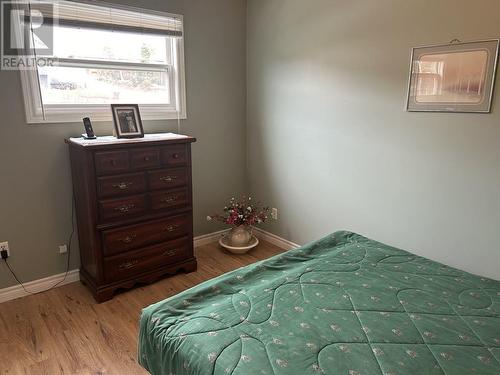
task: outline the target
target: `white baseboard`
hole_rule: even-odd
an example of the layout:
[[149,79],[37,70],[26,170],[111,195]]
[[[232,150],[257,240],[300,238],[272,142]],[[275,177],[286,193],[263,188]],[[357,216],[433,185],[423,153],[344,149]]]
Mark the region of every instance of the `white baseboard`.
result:
[[207,234],[194,237],[194,246],[195,248],[215,242],[218,242],[221,236],[227,232],[229,230],[225,229],[227,230],[223,230]]
[[[50,288],[60,280],[64,278],[65,273],[62,273],[41,279],[28,282],[23,284],[28,291],[32,293],[37,293],[41,292]],[[30,293],[26,293],[20,285],[16,285],[11,287],[0,289],[0,303],[23,297],[30,295]],[[79,281],[79,269],[69,271],[65,280],[58,285],[58,287],[64,285],[74,282]]]
[[266,241],[272,244],[285,250],[289,250],[294,249],[300,247],[300,245],[285,239],[269,232],[263,230],[259,228],[254,228],[253,230],[255,234],[258,238]]
[[[259,228],[254,228],[253,232],[258,238],[268,242],[283,249],[287,250],[294,249],[300,247],[299,245],[269,232],[263,230]],[[194,238],[194,247],[198,247],[212,243],[217,242],[223,234],[224,234],[229,230],[223,230],[215,232],[204,235],[198,236]]]

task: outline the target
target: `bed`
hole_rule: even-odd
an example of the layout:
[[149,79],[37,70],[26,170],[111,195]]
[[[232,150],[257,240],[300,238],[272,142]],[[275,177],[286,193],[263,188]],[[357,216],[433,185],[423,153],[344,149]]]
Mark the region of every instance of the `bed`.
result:
[[347,374],[351,375],[428,374],[500,374],[500,282],[470,274],[369,239],[351,232],[337,232],[320,240],[218,277],[143,310],[140,323],[139,344],[139,363],[153,375],[263,374]]

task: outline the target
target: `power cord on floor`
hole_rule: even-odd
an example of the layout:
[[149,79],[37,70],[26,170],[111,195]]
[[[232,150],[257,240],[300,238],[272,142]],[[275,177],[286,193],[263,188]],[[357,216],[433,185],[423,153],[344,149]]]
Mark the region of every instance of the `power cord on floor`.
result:
[[50,287],[44,290],[36,292],[32,292],[26,289],[24,285],[20,280],[10,265],[7,258],[2,257],[7,267],[11,273],[14,278],[17,282],[27,294],[33,295],[49,291],[55,288],[65,281],[69,272],[71,252],[71,247],[75,229],[74,214],[75,216],[75,201],[74,194],[72,194],[71,205],[71,232],[68,239],[68,245],[67,243],[68,248],[67,255],[66,270],[63,278]]

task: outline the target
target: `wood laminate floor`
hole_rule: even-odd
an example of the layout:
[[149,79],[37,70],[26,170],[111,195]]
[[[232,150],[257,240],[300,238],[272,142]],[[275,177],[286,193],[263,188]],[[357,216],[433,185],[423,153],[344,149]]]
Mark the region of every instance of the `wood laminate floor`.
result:
[[248,254],[237,256],[224,252],[215,243],[197,248],[198,271],[188,274],[180,274],[160,281],[154,284],[142,287],[117,295],[113,300],[100,304],[96,303],[86,288],[79,282],[66,285],[47,292],[15,300],[0,304],[0,374],[27,374],[31,375],[44,374],[52,375],[63,374],[115,374],[119,375],[138,374],[148,374],[138,364],[136,360],[138,321],[142,308],[176,294],[199,283],[242,266],[276,255],[284,250],[262,241],[259,246]]

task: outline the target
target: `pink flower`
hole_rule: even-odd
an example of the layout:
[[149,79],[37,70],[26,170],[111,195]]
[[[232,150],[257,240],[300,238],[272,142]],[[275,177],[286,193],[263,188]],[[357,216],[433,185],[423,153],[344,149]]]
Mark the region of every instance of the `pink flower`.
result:
[[244,196],[237,200],[233,197],[230,201],[228,205],[224,207],[222,215],[218,214],[207,216],[207,220],[216,220],[233,226],[246,225],[250,226],[265,222],[267,219],[267,214],[269,211],[269,207],[261,207],[258,202],[254,203],[252,201],[252,197]]

